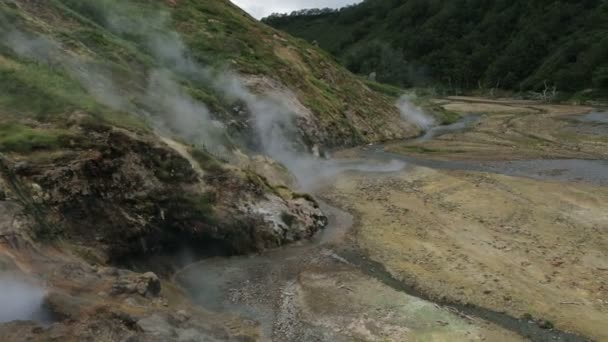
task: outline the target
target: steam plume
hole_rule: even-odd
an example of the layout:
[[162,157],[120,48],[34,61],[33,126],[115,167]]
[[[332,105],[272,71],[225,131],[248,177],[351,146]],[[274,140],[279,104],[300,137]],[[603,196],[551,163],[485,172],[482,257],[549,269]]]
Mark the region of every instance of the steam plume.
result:
[[411,100],[411,96],[407,95],[403,95],[397,102],[397,106],[401,114],[402,119],[409,122],[413,123],[419,126],[422,130],[427,130],[436,124],[435,120],[432,116],[425,114],[423,110],[419,107],[413,104]]
[[35,320],[42,319],[41,314],[41,308],[45,294],[43,289],[41,288],[6,275],[0,275],[0,323],[3,323],[15,320]]

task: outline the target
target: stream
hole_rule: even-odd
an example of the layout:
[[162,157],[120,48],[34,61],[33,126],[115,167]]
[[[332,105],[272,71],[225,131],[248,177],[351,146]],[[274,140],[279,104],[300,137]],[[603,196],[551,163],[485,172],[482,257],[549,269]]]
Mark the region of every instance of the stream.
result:
[[[181,285],[190,293],[197,304],[211,311],[237,314],[252,321],[259,322],[266,339],[285,340],[292,336],[301,336],[302,340],[338,341],[347,339],[333,333],[326,328],[293,322],[297,305],[288,299],[294,285],[303,272],[313,270],[318,273],[331,272],[337,268],[353,269],[379,281],[393,289],[449,309],[486,320],[535,341],[588,341],[584,337],[556,330],[541,329],[536,324],[501,313],[475,306],[437,301],[392,277],[383,266],[369,259],[349,241],[349,232],[354,225],[355,219],[348,213],[320,200],[320,205],[329,218],[329,225],[312,239],[255,255],[206,259],[189,265],[174,274],[174,280]],[[601,185],[608,185],[608,160],[530,160],[483,162],[459,161],[442,161],[418,158],[387,152],[382,145],[363,147],[359,156],[361,161],[350,161],[337,162],[340,171],[372,172],[396,172],[413,165],[436,169],[478,171],[556,181],[578,181]],[[468,116],[454,125],[433,128],[418,140],[428,140],[443,134],[465,130],[479,120],[479,116]],[[338,176],[340,172],[331,172],[332,177]]]

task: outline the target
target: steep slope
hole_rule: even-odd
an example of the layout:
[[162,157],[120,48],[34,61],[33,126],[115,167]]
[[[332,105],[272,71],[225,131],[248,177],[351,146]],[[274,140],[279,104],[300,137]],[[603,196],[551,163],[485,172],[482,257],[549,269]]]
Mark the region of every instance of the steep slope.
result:
[[[226,326],[226,320],[194,309],[184,294],[152,273],[141,274],[115,268],[129,266],[137,260],[188,250],[194,258],[254,252],[309,238],[328,223],[314,198],[288,189],[291,184],[285,168],[269,159],[249,157],[240,152],[270,153],[269,142],[292,143],[298,147],[281,149],[292,154],[315,145],[350,144],[368,139],[349,123],[335,121],[337,136],[310,135],[311,130],[330,133],[332,118],[324,112],[308,112],[303,122],[291,106],[305,111],[294,85],[272,73],[272,61],[255,63],[254,58],[235,48],[254,29],[268,30],[225,2],[73,1],[22,1],[0,1],[0,285],[4,290],[7,279],[21,287],[36,289],[28,300],[13,298],[23,316],[4,305],[0,309],[0,331],[7,340],[125,340],[130,338],[151,341],[184,340],[184,335],[195,334],[203,339],[237,340],[257,333],[238,320],[233,323],[246,331],[237,331]],[[390,108],[379,116],[399,116],[391,106],[391,100],[369,90],[347,72],[327,64],[360,94],[369,92],[367,107]],[[31,322],[3,323],[17,318],[59,322],[51,328]],[[225,38],[233,33],[222,33],[222,26],[242,29],[239,37]],[[384,132],[370,130],[370,139],[385,139]],[[158,327],[167,328],[168,337],[158,337]],[[288,140],[285,132],[299,133]],[[182,308],[189,313],[175,316]],[[22,301],[32,305],[23,309]]]
[[[333,120],[330,108],[317,115],[303,105],[295,91],[269,76],[279,59],[253,40],[248,53],[240,49],[248,37],[272,39],[271,32],[225,1],[139,2],[54,0],[50,1],[5,1],[0,4],[0,149],[2,156],[2,175],[10,193],[37,220],[37,230],[31,233],[38,238],[65,239],[77,243],[99,262],[115,261],[134,254],[155,253],[190,239],[219,241],[229,253],[260,250],[311,236],[326,223],[315,202],[286,188],[292,183],[275,178],[285,171],[267,159],[260,174],[252,170],[253,160],[232,151],[239,149],[261,153],[281,152],[295,159],[299,150],[317,145],[350,144],[367,139],[389,138],[371,128],[369,138],[357,133],[371,118]],[[351,75],[336,67],[318,54],[319,61],[357,91],[371,94],[363,100],[388,110],[377,115],[398,117],[388,99],[369,90]],[[240,168],[226,162],[238,159]],[[404,133],[391,126],[396,135]]]
[[376,71],[378,80],[404,86],[440,83],[455,88],[499,87],[514,90],[539,90],[556,85],[558,91],[575,91],[591,88],[608,89],[608,6],[605,1],[596,0],[578,1],[489,1],[483,0],[459,1],[439,0],[435,1],[417,0],[398,1],[388,0],[368,0],[357,5],[338,10],[308,10],[285,15],[275,15],[262,20],[267,24],[312,42],[316,41],[322,47],[337,56],[351,71],[367,75]]
[[[237,83],[245,85],[254,93],[270,93],[284,102],[285,112],[276,114],[295,122],[303,143],[309,148],[316,144],[324,146],[348,145],[414,135],[418,129],[401,122],[392,100],[371,90],[317,49],[267,27],[251,18],[227,0],[207,1],[192,0],[139,2],[54,0],[49,2],[26,1],[8,1],[0,4],[4,45],[3,50],[3,87],[17,95],[15,80],[36,91],[45,93],[50,103],[40,103],[35,106],[53,105],[54,112],[61,112],[67,105],[92,112],[91,107],[100,103],[119,112],[153,112],[159,109],[148,97],[157,98],[156,94],[150,94],[150,83],[154,83],[156,93],[165,93],[174,86],[166,81],[168,68],[171,82],[179,84],[195,102],[204,103],[212,119],[228,123],[231,138],[247,136],[253,128],[248,116],[252,106],[241,89],[235,89],[234,82],[224,71],[242,75]],[[5,111],[14,110],[16,98],[5,100]],[[82,86],[94,99],[85,101],[81,90]],[[48,87],[50,80],[63,83],[61,87]],[[60,99],[50,99],[49,92],[55,92]],[[51,72],[40,64],[53,64]]]

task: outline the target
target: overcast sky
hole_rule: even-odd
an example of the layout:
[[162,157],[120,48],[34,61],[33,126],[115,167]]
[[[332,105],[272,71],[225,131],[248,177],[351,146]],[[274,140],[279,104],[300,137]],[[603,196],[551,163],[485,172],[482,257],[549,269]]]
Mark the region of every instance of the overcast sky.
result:
[[337,8],[359,2],[361,0],[230,0],[249,13],[253,16],[259,19],[275,12],[282,13],[291,12],[295,10],[307,8],[326,8],[324,7]]

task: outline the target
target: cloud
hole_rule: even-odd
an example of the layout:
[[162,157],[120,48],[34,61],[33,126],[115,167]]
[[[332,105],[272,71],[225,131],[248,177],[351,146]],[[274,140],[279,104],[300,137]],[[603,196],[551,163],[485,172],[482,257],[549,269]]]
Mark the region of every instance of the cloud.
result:
[[273,13],[288,13],[296,10],[308,8],[338,8],[355,3],[361,2],[359,0],[230,0],[256,18],[260,19]]

